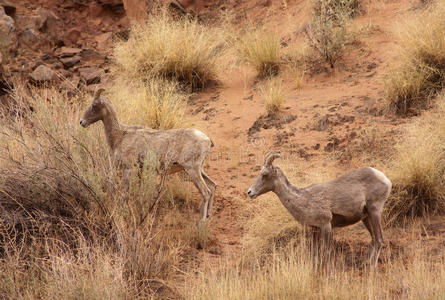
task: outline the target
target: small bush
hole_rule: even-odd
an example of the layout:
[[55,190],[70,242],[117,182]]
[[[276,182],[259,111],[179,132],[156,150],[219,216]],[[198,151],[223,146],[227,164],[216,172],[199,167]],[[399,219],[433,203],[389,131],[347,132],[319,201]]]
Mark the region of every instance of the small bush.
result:
[[319,16],[326,13],[332,18],[336,20],[347,17],[348,18],[352,18],[360,14],[363,9],[362,4],[360,0],[317,0],[314,5],[314,15]]
[[267,111],[269,115],[276,113],[281,110],[284,103],[286,99],[286,93],[284,85],[281,78],[277,79],[278,78],[273,78],[268,80],[264,85],[260,87],[260,92],[265,102],[266,111]]
[[242,60],[255,68],[258,73],[258,76],[264,78],[270,76],[277,75],[279,72],[281,60],[281,53],[279,39],[273,33],[267,33],[257,30],[252,30],[247,33],[240,39],[236,42],[236,46],[239,56]]
[[359,1],[325,0],[316,0],[314,7],[314,17],[307,30],[310,45],[320,57],[323,60],[330,64],[331,68],[342,58],[345,47],[349,40],[346,26],[350,18],[357,14],[359,9]]
[[445,143],[445,123],[444,119],[445,113],[445,107],[442,103],[438,111],[430,114],[408,126],[404,138],[400,143],[396,145],[396,152],[390,164],[386,167],[388,176],[393,181],[393,190],[388,202],[385,206],[386,215],[385,219],[391,224],[398,223],[409,217],[415,216],[426,217],[432,215],[445,214],[445,149],[443,146]]
[[217,79],[219,62],[225,47],[224,40],[218,29],[213,29],[200,24],[195,20],[187,18],[173,19],[164,9],[149,16],[147,23],[136,25],[132,28],[128,41],[117,42],[114,47],[114,57],[117,68],[114,73],[121,78],[127,78],[131,80],[144,81],[157,77],[175,81],[189,86],[192,90],[205,87],[209,82]]
[[165,80],[153,78],[144,82],[118,81],[110,87],[110,93],[108,93],[114,104],[119,117],[124,123],[141,125],[155,129],[169,129],[186,127],[187,123],[186,112],[188,96],[178,88],[178,84]]
[[445,33],[445,22],[443,18],[445,11],[445,4],[441,2],[425,10],[420,12],[408,21],[400,25],[400,47],[397,52],[398,62],[389,73],[385,81],[386,87],[386,96],[388,109],[393,112],[404,115],[416,113],[420,110],[429,106],[429,100],[434,96],[442,89],[445,82],[445,41],[443,37]]

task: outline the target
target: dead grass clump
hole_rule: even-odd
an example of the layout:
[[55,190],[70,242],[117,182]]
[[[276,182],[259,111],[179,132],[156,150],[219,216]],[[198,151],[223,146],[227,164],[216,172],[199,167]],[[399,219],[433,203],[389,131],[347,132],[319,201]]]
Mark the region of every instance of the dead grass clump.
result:
[[238,54],[242,61],[254,67],[258,73],[258,76],[262,78],[277,75],[279,72],[281,61],[281,52],[279,39],[275,34],[252,29],[243,35],[240,39],[235,42],[235,46],[237,50]]
[[114,73],[120,77],[132,80],[143,81],[158,77],[179,82],[188,86],[193,90],[205,87],[208,83],[217,79],[218,68],[225,46],[220,30],[207,27],[187,17],[177,19],[173,19],[165,9],[151,14],[146,23],[137,25],[132,28],[128,41],[117,42],[114,47],[114,54],[116,69]]
[[119,117],[122,122],[128,124],[135,124],[150,128],[163,130],[175,128],[181,128],[186,127],[188,123],[185,114],[187,106],[188,95],[181,91],[177,83],[160,79],[154,78],[144,82],[122,80],[118,81],[111,85],[109,96],[113,103]]
[[351,17],[355,15],[355,9],[353,9],[359,2],[355,1],[321,0],[316,0],[314,7],[314,16],[306,32],[308,36],[310,45],[320,59],[330,64],[331,68],[343,57],[344,50],[349,40],[347,29],[347,25]]
[[395,147],[396,151],[394,156],[387,168],[388,176],[393,183],[393,190],[386,206],[386,215],[385,219],[390,223],[399,223],[408,217],[417,216],[426,217],[432,215],[445,214],[445,150],[443,146],[445,142],[445,123],[444,119],[445,113],[445,108],[443,102],[435,113],[433,112],[418,120],[408,126],[403,140]]
[[232,299],[236,300],[263,299],[329,299],[333,298],[344,299],[391,299],[395,298],[412,299],[422,298],[435,299],[440,299],[445,290],[442,283],[445,278],[445,271],[443,267],[444,260],[435,260],[425,255],[427,251],[420,245],[416,248],[418,254],[408,261],[400,259],[387,263],[386,267],[375,272],[354,267],[350,269],[345,269],[340,267],[334,268],[329,275],[323,275],[313,269],[310,257],[306,247],[298,247],[286,248],[272,254],[270,262],[262,266],[226,265],[222,270],[205,272],[196,279],[192,278],[193,285],[186,291],[187,299]]
[[400,25],[399,29],[400,39],[400,47],[397,52],[398,60],[399,61],[389,73],[386,79],[386,97],[389,110],[402,115],[417,113],[421,109],[429,107],[429,100],[439,92],[443,87],[445,80],[445,43],[443,36],[445,33],[445,22],[443,18],[445,11],[445,5],[442,1],[414,15],[414,17]]
[[282,78],[271,78],[266,81],[260,88],[260,92],[264,100],[266,109],[269,115],[274,114],[281,110],[284,103],[286,99],[286,93]]
[[178,290],[168,283],[174,275],[180,270],[183,256],[191,242],[183,234],[183,229],[191,222],[197,203],[179,206],[177,199],[168,199],[173,193],[165,193],[153,210],[150,209],[158,194],[158,187],[156,170],[157,160],[153,157],[149,157],[142,170],[132,178],[130,192],[123,188],[119,171],[114,168],[107,150],[103,130],[98,128],[83,129],[78,123],[83,109],[82,100],[86,95],[75,98],[69,97],[53,89],[31,89],[19,83],[14,83],[14,106],[10,111],[21,111],[20,115],[6,112],[0,120],[0,240],[2,244],[0,251],[0,294],[7,298],[59,298],[63,296],[75,298],[109,298],[162,297],[162,292],[173,296]]

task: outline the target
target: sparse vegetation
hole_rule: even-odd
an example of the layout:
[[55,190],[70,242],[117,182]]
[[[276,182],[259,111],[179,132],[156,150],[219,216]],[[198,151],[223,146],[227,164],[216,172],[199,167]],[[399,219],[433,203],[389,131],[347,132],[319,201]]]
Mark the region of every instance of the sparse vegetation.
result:
[[258,76],[263,78],[276,75],[279,73],[281,61],[281,53],[279,39],[275,34],[261,31],[262,30],[252,30],[244,34],[240,39],[235,42],[235,46],[237,49],[239,57],[245,62],[254,67],[258,73]]
[[404,138],[396,146],[396,152],[393,158],[387,167],[389,175],[394,185],[394,189],[388,203],[388,207],[386,210],[386,220],[390,223],[398,223],[409,217],[417,216],[424,217],[440,214],[445,214],[445,150],[443,146],[445,142],[445,123],[444,119],[445,113],[445,106],[442,101],[437,110],[418,120],[408,126]]
[[400,47],[397,53],[399,58],[398,62],[388,74],[386,80],[386,94],[388,109],[398,114],[406,115],[416,113],[421,109],[427,108],[430,104],[430,99],[438,93],[442,89],[445,82],[445,42],[443,38],[445,31],[445,23],[443,16],[445,9],[445,5],[441,0],[437,4],[429,6],[423,11],[419,12],[407,21],[400,25]]
[[284,103],[286,99],[286,93],[285,89],[284,84],[281,78],[271,78],[266,81],[260,88],[260,92],[265,102],[266,111],[267,111],[269,115],[276,113],[281,110]]
[[210,82],[216,80],[219,66],[224,65],[220,62],[225,46],[224,39],[218,29],[207,27],[186,17],[178,19],[171,17],[166,10],[162,9],[150,16],[145,24],[135,25],[132,29],[128,41],[121,41],[115,44],[114,51],[114,57],[117,69],[115,73],[121,77],[132,80],[145,81],[154,78],[161,78],[176,81],[189,87],[193,90],[205,87]]

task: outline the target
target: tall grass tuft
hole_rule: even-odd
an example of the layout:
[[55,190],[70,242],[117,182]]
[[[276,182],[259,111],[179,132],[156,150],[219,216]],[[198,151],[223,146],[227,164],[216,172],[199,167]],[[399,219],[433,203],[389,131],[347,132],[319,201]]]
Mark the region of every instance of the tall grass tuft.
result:
[[266,111],[267,111],[269,115],[276,113],[281,110],[284,103],[287,95],[285,89],[283,81],[281,78],[271,78],[266,81],[260,88],[260,92],[265,102]]
[[436,4],[428,7],[424,10],[416,13],[410,20],[405,22],[399,26],[400,43],[400,47],[397,52],[398,61],[390,71],[385,81],[387,105],[389,110],[398,114],[404,115],[417,113],[421,109],[427,108],[430,103],[430,99],[438,93],[442,89],[445,82],[445,41],[443,37],[445,33],[445,22],[443,18],[445,11],[445,3],[440,1]]
[[386,219],[388,223],[399,223],[409,217],[418,216],[425,217],[433,215],[445,215],[445,150],[443,146],[445,142],[445,104],[441,102],[437,110],[429,114],[407,126],[405,135],[403,140],[396,145],[395,154],[389,165],[386,166],[389,177],[392,181],[394,187],[386,207]]
[[109,92],[108,94],[114,105],[119,118],[125,123],[130,124],[136,124],[151,128],[164,130],[169,129],[186,127],[188,123],[185,113],[187,107],[188,95],[181,90],[177,83],[160,79],[153,78],[145,82],[124,80],[117,81],[113,85],[109,87]]
[[263,78],[273,76],[279,73],[281,61],[281,52],[279,38],[274,34],[252,29],[243,35],[235,43],[238,54],[242,61],[254,67],[258,73],[258,76]]
[[158,77],[176,81],[189,87],[193,90],[205,87],[208,83],[217,79],[220,63],[225,47],[225,43],[220,30],[208,27],[186,17],[178,19],[171,17],[166,10],[162,9],[151,14],[146,23],[133,26],[128,40],[117,42],[114,47],[114,57],[117,68],[115,71],[116,75],[133,80],[143,81]]

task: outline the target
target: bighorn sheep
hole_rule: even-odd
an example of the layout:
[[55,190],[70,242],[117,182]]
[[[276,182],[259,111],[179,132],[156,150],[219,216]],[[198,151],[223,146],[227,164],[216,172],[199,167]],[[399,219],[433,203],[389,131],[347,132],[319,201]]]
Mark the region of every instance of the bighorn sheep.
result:
[[146,129],[139,126],[128,126],[119,123],[117,116],[109,100],[101,95],[104,89],[100,89],[95,94],[92,103],[88,108],[80,121],[80,125],[84,127],[101,120],[104,126],[107,142],[111,151],[112,158],[117,165],[123,169],[124,179],[129,185],[129,176],[136,163],[140,165],[144,162],[148,151],[155,153],[160,163],[167,169],[169,174],[184,170],[188,175],[203,197],[201,212],[201,221],[209,216],[212,208],[214,194],[217,186],[203,170],[203,163],[213,144],[209,137],[199,130],[189,128],[165,130]]
[[282,203],[297,221],[304,225],[320,229],[321,241],[328,249],[332,238],[332,228],[347,226],[362,221],[371,235],[372,240],[371,244],[370,259],[371,264],[376,266],[381,248],[384,241],[381,225],[381,217],[384,204],[390,193],[392,185],[391,181],[381,172],[371,167],[365,167],[354,170],[330,181],[313,184],[304,188],[299,188],[291,184],[279,167],[272,165],[274,159],[279,158],[281,154],[274,152],[269,152],[265,157],[263,166],[259,176],[249,189],[247,194],[253,199],[272,190],[278,196]]

